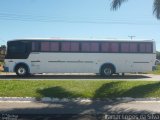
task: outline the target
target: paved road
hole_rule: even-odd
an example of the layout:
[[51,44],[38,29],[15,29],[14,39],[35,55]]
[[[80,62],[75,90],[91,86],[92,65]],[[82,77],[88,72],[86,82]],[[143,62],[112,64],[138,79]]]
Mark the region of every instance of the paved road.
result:
[[0,79],[3,80],[12,80],[16,79],[21,80],[27,79],[28,80],[39,80],[43,79],[50,80],[64,80],[68,79],[77,80],[86,80],[101,79],[105,80],[105,79],[109,80],[108,79],[114,80],[112,79],[121,80],[154,80],[159,81],[160,79],[160,75],[144,74],[126,74],[125,76],[121,76],[115,75],[111,77],[105,78],[101,77],[100,75],[90,74],[39,74],[27,77],[22,78],[18,77],[13,73],[1,73],[0,75]]
[[[124,101],[95,101],[92,103],[77,103],[75,102],[63,103],[20,103],[14,102],[10,103],[6,102],[0,102],[0,119],[6,115],[10,115],[10,117],[16,117],[17,114],[18,116],[18,120],[24,120],[22,119],[29,120],[43,120],[41,119],[50,120],[86,120],[99,120],[104,119],[107,115],[119,113],[120,114],[148,114],[150,115],[154,113],[159,113],[160,115],[160,103],[156,102],[148,102],[150,103],[142,102],[138,102],[132,101],[128,102]],[[53,80],[64,80],[68,79],[77,80],[86,80],[101,79],[105,80],[106,78],[103,78],[97,75],[91,74],[49,74],[37,75],[24,78],[20,78],[18,77],[14,74],[8,74],[2,73],[4,74],[0,74],[0,79],[3,80],[12,80],[16,79],[21,80],[27,79],[28,80],[38,80],[42,79]],[[148,81],[151,80],[155,80],[159,81],[160,80],[160,76],[158,75],[144,74],[128,74],[125,76],[117,76],[117,75],[107,78],[108,81],[108,79],[113,80],[111,79],[122,80],[144,80]],[[156,120],[160,120],[160,116],[159,119]]]
[[151,115],[156,113],[160,113],[160,103],[154,102],[140,102],[132,101],[128,102],[124,101],[95,101],[91,103],[89,102],[82,103],[84,102],[79,103],[75,102],[61,103],[38,103],[34,102],[28,103],[20,103],[16,102],[12,103],[4,102],[0,102],[0,112],[1,114],[18,115],[19,118],[24,118],[28,120],[29,118],[35,119],[39,118],[39,120],[45,118],[46,120],[51,119],[59,120],[60,119],[71,120],[75,119],[82,120],[86,119],[89,120],[97,120],[105,119],[106,115],[115,114],[126,114],[137,115],[142,114]]

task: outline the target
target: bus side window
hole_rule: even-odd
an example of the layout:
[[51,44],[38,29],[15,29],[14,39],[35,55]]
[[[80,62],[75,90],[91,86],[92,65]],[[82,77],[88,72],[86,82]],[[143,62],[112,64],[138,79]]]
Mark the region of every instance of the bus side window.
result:
[[146,52],[148,53],[152,53],[153,52],[152,43],[146,43]]
[[133,53],[137,53],[138,51],[138,43],[130,43],[130,52]]
[[50,45],[50,51],[53,52],[59,52],[60,48],[60,43],[58,42],[51,42]]
[[109,43],[107,42],[102,42],[101,45],[101,52],[107,52],[105,53],[109,52]]
[[88,42],[82,42],[81,45],[81,51],[84,52],[90,52],[90,43]]
[[140,43],[139,46],[139,52],[141,53],[145,53],[146,52],[145,43]]
[[125,42],[126,43],[121,43],[121,52],[124,53],[129,53],[130,52],[130,48],[129,43]]
[[61,51],[64,52],[69,52],[70,50],[70,42],[61,42]]
[[117,43],[111,42],[110,45],[110,52],[112,53],[116,53],[120,52],[119,49],[119,43]]
[[50,46],[49,42],[41,42],[41,51],[44,52],[49,52],[50,50]]
[[38,42],[32,42],[32,51],[35,52],[40,52],[40,43]]
[[80,50],[80,43],[78,42],[70,42],[70,51],[73,52],[79,52]]
[[98,42],[94,42],[90,44],[90,51],[93,52],[99,52],[99,43]]

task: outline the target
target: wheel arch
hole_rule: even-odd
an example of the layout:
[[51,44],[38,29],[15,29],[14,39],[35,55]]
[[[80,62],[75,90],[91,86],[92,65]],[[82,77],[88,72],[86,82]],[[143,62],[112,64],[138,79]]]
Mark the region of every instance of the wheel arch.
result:
[[22,65],[26,67],[27,67],[29,73],[30,73],[30,69],[28,64],[24,62],[18,62],[20,63],[16,63],[13,70],[14,70],[15,73],[16,71],[16,67],[20,65]]
[[103,66],[112,66],[113,68],[113,73],[116,73],[116,68],[114,64],[112,63],[105,63],[101,65],[99,71],[100,73]]

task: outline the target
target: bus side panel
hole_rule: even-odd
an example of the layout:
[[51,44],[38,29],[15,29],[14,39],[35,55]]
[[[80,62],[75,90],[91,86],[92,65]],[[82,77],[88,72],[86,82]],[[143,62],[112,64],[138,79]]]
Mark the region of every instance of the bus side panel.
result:
[[33,64],[31,70],[33,73],[37,73],[37,72],[34,65],[37,64],[39,64],[40,67],[38,68],[40,73],[46,72],[47,73],[53,73],[51,72],[58,73],[95,73],[99,72],[99,67],[97,62],[96,61],[97,58],[90,54],[78,53],[41,53],[39,54],[31,54],[29,57],[30,61],[41,61],[38,63],[31,63]]
[[134,54],[106,53],[41,53],[37,54],[31,54],[29,58],[29,61],[32,61],[31,66],[31,72],[36,73],[53,73],[51,72],[58,73],[99,73],[100,67],[105,63],[111,63],[115,66],[116,70],[117,73],[128,72],[142,72],[151,71],[154,64],[154,62],[155,54]]

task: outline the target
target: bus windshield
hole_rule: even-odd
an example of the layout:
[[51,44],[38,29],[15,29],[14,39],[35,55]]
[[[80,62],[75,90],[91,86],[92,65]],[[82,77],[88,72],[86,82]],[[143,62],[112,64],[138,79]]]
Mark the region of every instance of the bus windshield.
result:
[[13,42],[8,42],[7,47],[7,53],[6,58],[15,59],[26,59],[24,58],[28,57],[29,51],[28,43],[27,45],[26,43],[22,41],[17,41],[19,42],[15,41],[11,41]]

